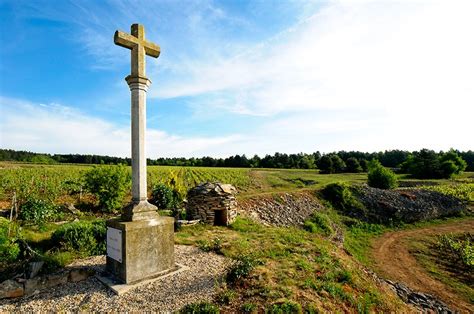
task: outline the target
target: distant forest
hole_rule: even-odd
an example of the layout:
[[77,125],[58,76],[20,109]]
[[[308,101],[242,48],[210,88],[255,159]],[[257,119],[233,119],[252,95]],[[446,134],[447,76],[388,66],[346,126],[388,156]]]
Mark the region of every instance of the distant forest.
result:
[[[237,155],[226,158],[216,158],[210,157],[194,158],[167,158],[147,159],[148,165],[187,166],[220,167],[266,168],[307,169],[317,169],[324,160],[323,156],[337,156],[344,162],[356,159],[363,167],[367,161],[374,159],[378,159],[384,167],[396,168],[406,161],[409,156],[418,152],[412,152],[400,150],[387,150],[383,152],[373,152],[373,153],[354,151],[342,151],[324,154],[317,152],[309,154],[304,153],[294,154],[276,153],[272,155],[267,155],[262,158],[256,155],[250,158],[245,155]],[[75,154],[50,154],[36,153],[25,151],[18,151],[7,149],[0,149],[0,161],[16,161],[48,164],[61,163],[84,164],[131,164],[131,158],[124,158],[108,156]],[[458,155],[467,162],[467,166],[466,171],[474,171],[474,151],[471,150],[463,152],[455,150]],[[422,150],[435,154],[441,155],[444,152],[437,152],[426,150]]]

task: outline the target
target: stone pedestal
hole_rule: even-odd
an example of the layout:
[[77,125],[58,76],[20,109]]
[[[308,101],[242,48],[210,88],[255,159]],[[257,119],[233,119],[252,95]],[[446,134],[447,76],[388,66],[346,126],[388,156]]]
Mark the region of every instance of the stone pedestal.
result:
[[175,269],[174,254],[174,218],[157,216],[155,219],[132,221],[109,220],[107,222],[108,234],[111,230],[114,237],[121,237],[117,238],[108,239],[108,252],[106,260],[106,269],[115,279],[127,284],[132,284],[147,279],[159,276]]

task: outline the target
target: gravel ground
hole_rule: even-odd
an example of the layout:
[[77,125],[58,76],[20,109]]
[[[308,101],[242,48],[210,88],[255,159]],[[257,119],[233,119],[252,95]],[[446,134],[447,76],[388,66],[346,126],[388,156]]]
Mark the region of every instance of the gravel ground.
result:
[[[16,312],[87,311],[140,312],[149,311],[169,312],[178,310],[188,303],[207,300],[211,300],[216,292],[216,288],[230,262],[227,258],[211,253],[205,253],[194,247],[189,246],[175,245],[175,259],[177,263],[188,266],[190,268],[182,272],[137,288],[121,296],[117,296],[96,279],[92,277],[82,282],[65,284],[36,295],[12,300],[0,300],[0,313]],[[105,265],[105,256],[96,256],[76,262],[72,266],[89,266],[100,271]]]
[[356,194],[359,199],[365,206],[367,210],[363,211],[357,210],[347,213],[357,218],[371,222],[380,223],[389,223],[392,221],[409,223],[449,216],[457,215],[467,207],[459,200],[453,197],[447,196],[437,192],[417,189],[407,189],[385,190],[362,186]]

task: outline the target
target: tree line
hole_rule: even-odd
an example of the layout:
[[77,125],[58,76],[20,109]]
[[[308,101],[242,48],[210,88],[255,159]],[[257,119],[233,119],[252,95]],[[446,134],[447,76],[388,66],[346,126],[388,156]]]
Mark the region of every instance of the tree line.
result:
[[[419,151],[389,150],[378,152],[342,151],[322,154],[318,151],[311,153],[288,154],[276,152],[275,154],[262,157],[255,155],[249,158],[245,155],[236,155],[225,158],[215,158],[207,156],[200,158],[186,158],[182,157],[147,159],[148,165],[220,167],[265,168],[308,169],[318,169],[322,172],[330,173],[345,172],[357,172],[366,171],[368,161],[376,159],[385,167],[407,170],[419,168],[421,164],[431,164],[439,173],[453,166],[446,161],[450,158],[456,163],[452,154],[456,155],[466,162],[466,171],[474,171],[474,151],[464,151],[452,150],[448,152],[436,152],[432,150],[423,149]],[[44,154],[25,151],[19,151],[7,149],[0,149],[0,161],[16,161],[48,164],[59,163],[88,164],[124,164],[131,165],[131,159],[111,156],[79,154]],[[438,170],[442,166],[444,170]],[[414,165],[416,160],[418,164]]]

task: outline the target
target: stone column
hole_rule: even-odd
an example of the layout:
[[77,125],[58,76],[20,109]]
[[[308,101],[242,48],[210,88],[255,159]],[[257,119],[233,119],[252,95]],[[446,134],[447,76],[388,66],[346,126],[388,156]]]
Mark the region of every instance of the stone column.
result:
[[151,82],[148,78],[132,77],[128,76],[126,79],[131,91],[131,137],[132,165],[132,200],[136,203],[147,200],[147,183],[146,160],[146,149],[145,145],[146,131],[146,93]]
[[131,221],[148,219],[152,219],[158,216],[156,207],[147,201],[147,175],[146,152],[146,94],[151,82],[148,78],[137,76],[127,76],[126,80],[129,86],[131,93],[131,139],[132,161],[132,203],[124,209],[122,216],[123,220],[127,221]]

